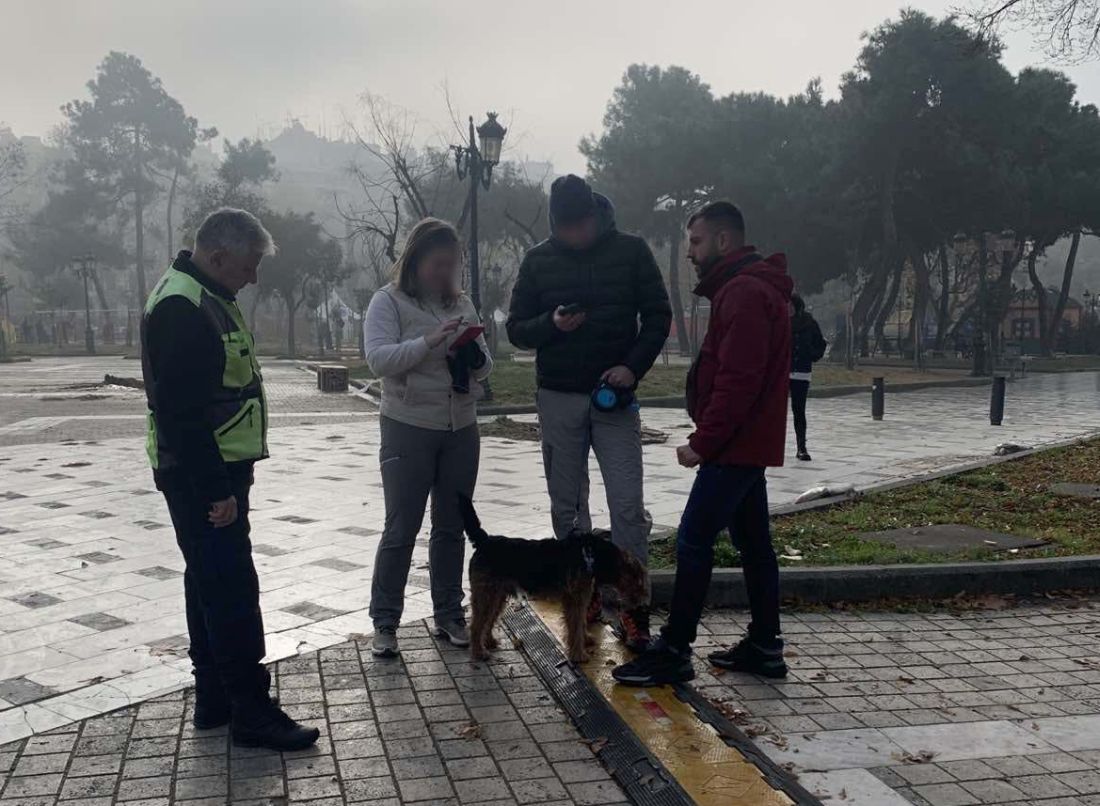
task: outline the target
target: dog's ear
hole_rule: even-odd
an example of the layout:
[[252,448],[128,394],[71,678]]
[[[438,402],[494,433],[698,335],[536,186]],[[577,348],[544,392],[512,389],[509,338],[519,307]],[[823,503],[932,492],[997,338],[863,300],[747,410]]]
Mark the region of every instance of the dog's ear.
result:
[[612,534],[610,530],[598,528],[593,528],[591,531],[591,535],[595,538],[611,542]]

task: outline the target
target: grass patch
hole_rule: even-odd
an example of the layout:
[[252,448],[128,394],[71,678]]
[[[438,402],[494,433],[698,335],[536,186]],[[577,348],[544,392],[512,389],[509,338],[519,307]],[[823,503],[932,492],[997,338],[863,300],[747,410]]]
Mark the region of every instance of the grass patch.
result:
[[[977,470],[882,493],[873,493],[833,508],[773,518],[773,539],[778,553],[801,552],[802,561],[780,560],[784,565],[880,564],[1066,556],[1100,553],[1100,501],[1057,496],[1048,492],[1050,485],[1061,482],[1094,484],[1100,460],[1100,440],[1092,440]],[[927,526],[937,524],[961,524],[992,531],[1044,539],[1049,545],[1012,554],[979,548],[947,554],[904,550],[855,537],[858,533]],[[652,544],[651,567],[675,566],[674,536],[666,536]],[[731,567],[740,564],[727,536],[721,536],[716,552],[716,566]]]

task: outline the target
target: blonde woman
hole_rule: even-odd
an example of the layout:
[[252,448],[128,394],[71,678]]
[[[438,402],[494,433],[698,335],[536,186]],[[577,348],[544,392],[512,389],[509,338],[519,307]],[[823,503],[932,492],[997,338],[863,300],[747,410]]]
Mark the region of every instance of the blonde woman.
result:
[[370,612],[375,630],[373,653],[383,658],[399,654],[396,632],[403,611],[404,595],[415,540],[422,524],[429,493],[432,501],[429,561],[435,633],[457,646],[469,645],[463,610],[462,577],[465,543],[457,502],[460,493],[472,497],[478,470],[480,447],[475,405],[492,364],[472,302],[459,289],[461,254],[456,229],[445,221],[429,218],[420,221],[408,236],[391,283],[374,294],[364,321],[367,362],[373,374],[382,379],[380,463],[386,510],[385,525],[374,568]]

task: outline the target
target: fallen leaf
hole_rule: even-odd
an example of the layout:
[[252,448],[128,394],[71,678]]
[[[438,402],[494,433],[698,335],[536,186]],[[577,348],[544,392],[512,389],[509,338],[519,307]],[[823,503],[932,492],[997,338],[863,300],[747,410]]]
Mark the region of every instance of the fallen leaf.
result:
[[456,730],[456,733],[460,736],[469,741],[481,738],[482,732],[481,726],[477,722],[472,722]]
[[901,754],[892,754],[893,758],[907,764],[925,764],[931,762],[937,753],[926,750],[921,750],[916,753],[905,752]]
[[598,755],[605,746],[607,745],[608,741],[607,737],[599,737],[595,739],[584,741],[584,742],[590,749],[592,753]]

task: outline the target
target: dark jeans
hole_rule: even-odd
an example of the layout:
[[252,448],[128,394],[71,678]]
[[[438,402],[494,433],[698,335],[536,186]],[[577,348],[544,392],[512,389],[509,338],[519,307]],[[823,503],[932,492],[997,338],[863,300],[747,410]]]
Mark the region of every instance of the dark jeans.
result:
[[773,643],[780,633],[778,564],[771,540],[764,467],[704,465],[699,469],[680,523],[677,539],[677,566],[674,591],[668,622],[662,631],[666,641],[675,648],[686,649],[695,641],[712,575],[716,537],[724,529],[728,529],[732,542],[740,554],[752,618],[748,633],[753,639],[766,644]]
[[251,554],[250,529],[248,515],[252,470],[250,466],[231,467],[232,488],[238,504],[238,518],[232,525],[216,529],[208,522],[209,504],[188,479],[178,478],[161,485],[185,562],[184,587],[191,656],[197,676],[217,673],[229,694],[235,698],[252,696],[265,685],[265,673],[260,661],[265,654],[264,630],[259,601],[259,585]]
[[811,382],[803,380],[790,380],[790,397],[798,451],[806,451],[807,420],[806,415],[807,398]]

